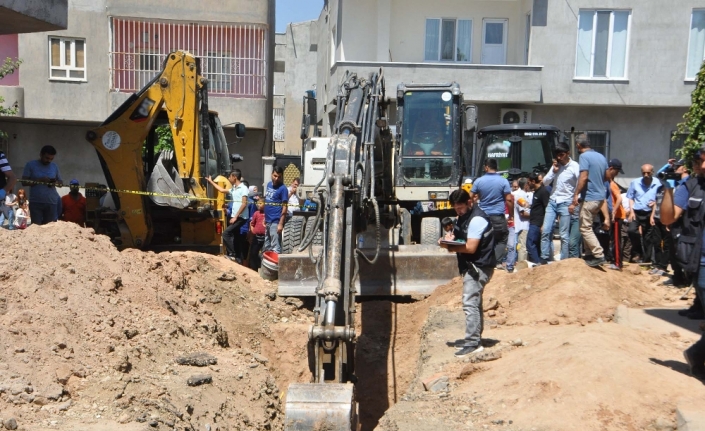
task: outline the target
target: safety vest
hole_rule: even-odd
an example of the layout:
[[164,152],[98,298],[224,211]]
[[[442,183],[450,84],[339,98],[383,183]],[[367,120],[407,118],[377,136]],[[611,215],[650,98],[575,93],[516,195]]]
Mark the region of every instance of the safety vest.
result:
[[496,264],[496,259],[494,250],[495,246],[492,224],[489,218],[479,205],[475,204],[472,210],[462,216],[457,218],[454,232],[456,240],[466,242],[468,227],[472,219],[476,217],[483,217],[487,222],[487,226],[483,232],[478,248],[473,254],[463,253],[457,253],[459,273],[463,276],[467,271],[473,272],[472,264],[478,268],[494,267]]
[[676,257],[678,262],[686,273],[695,274],[699,270],[701,258],[701,251],[703,243],[703,233],[705,225],[705,179],[697,177],[691,177],[686,181],[685,186],[688,192],[688,201],[687,206],[684,210],[681,218],[682,223],[676,245]]

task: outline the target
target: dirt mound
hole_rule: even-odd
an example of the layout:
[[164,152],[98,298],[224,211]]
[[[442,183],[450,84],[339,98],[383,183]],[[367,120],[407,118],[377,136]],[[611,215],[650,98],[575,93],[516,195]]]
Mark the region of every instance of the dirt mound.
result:
[[[510,274],[497,270],[483,292],[484,309],[488,325],[504,325],[546,323],[555,324],[590,323],[600,319],[604,321],[611,320],[617,305],[622,304],[633,307],[644,307],[662,303],[666,300],[675,300],[681,293],[655,285],[651,277],[633,264],[622,272],[605,269],[590,268],[581,259],[570,259]],[[460,307],[460,294],[463,282],[457,277],[450,284],[439,287],[429,299],[434,303]]]
[[[293,377],[307,378],[299,361],[305,354],[305,328],[309,313],[299,311],[302,302],[274,300],[275,287],[261,280],[254,272],[218,257],[192,253],[155,253],[132,250],[118,252],[107,238],[70,223],[59,222],[44,226],[33,226],[23,231],[0,230],[0,345],[0,419],[14,417],[22,428],[85,429],[94,423],[98,429],[133,429],[137,422],[155,429],[261,430],[282,428],[281,388]],[[198,367],[176,363],[178,357],[199,352]]]

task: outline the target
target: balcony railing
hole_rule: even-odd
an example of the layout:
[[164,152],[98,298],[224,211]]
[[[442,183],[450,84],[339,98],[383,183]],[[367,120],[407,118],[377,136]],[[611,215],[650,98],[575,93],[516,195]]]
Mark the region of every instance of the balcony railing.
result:
[[133,19],[111,18],[111,41],[110,64],[112,90],[120,92],[135,92],[145,86],[160,70],[166,55],[175,50],[189,51],[201,60],[202,73],[209,81],[209,95],[216,96],[246,98],[265,98],[267,93],[267,31],[265,26],[256,24],[208,24],[171,21],[149,21]]

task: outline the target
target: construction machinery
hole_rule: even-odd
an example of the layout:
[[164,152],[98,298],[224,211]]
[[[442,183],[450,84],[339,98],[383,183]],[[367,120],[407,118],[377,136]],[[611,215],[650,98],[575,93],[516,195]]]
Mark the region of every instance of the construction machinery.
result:
[[[312,384],[291,384],[287,392],[285,429],[290,430],[356,430],[359,424],[355,388],[354,362],[356,337],[354,319],[356,295],[404,295],[429,292],[457,275],[456,257],[439,248],[440,216],[452,214],[447,201],[450,193],[462,185],[471,187],[473,178],[481,175],[479,158],[493,157],[501,159],[504,173],[551,161],[551,152],[561,133],[556,127],[542,125],[498,126],[483,129],[476,135],[477,107],[464,103],[458,84],[400,84],[397,88],[396,127],[389,125],[382,70],[365,78],[348,73],[338,92],[333,136],[329,138],[308,137],[309,122],[305,113],[302,127],[304,180],[299,192],[317,208],[315,212],[296,212],[285,228],[284,242],[293,252],[279,255],[279,295],[315,296],[314,323],[309,330],[309,363],[312,373]],[[414,229],[413,217],[417,219],[420,229]],[[483,140],[476,146],[477,135]]]
[[[224,196],[218,193],[206,182],[205,177],[212,176],[218,182],[224,179],[216,176],[230,170],[234,155],[230,156],[223,128],[217,113],[208,110],[208,80],[202,76],[200,61],[187,51],[176,51],[169,54],[164,61],[162,69],[144,88],[132,95],[100,126],[87,132],[86,138],[96,149],[109,189],[107,200],[113,204],[93,205],[87,215],[87,221],[97,232],[108,235],[118,248],[136,248],[154,250],[190,250],[214,253],[221,253],[221,234],[225,225],[223,210]],[[236,138],[243,138],[245,126],[237,122],[235,128]]]
[[[386,111],[388,103],[382,90],[379,94],[368,94],[363,84],[371,81],[351,73],[342,85],[337,101],[334,137],[308,137],[309,122],[305,107],[302,134],[304,141],[302,154],[303,182],[299,188],[300,198],[316,201],[325,186],[331,171],[329,166],[332,148],[339,146],[344,127],[350,129],[347,136],[356,136],[355,156],[348,161],[354,194],[361,203],[353,212],[356,219],[352,242],[360,259],[360,277],[354,278],[354,289],[358,295],[399,295],[426,294],[458,274],[455,257],[436,246],[441,231],[440,218],[454,215],[448,201],[449,194],[459,187],[465,175],[471,172],[471,156],[477,120],[477,107],[464,103],[458,83],[434,84],[398,84],[396,91],[396,124],[392,125]],[[316,265],[304,246],[312,245],[328,250],[326,215],[327,207],[316,212],[308,211],[295,212],[285,226],[283,234],[283,254],[279,256],[279,295],[314,296],[319,282],[320,262]],[[384,88],[383,79],[377,86]],[[374,258],[375,264],[367,263]]]

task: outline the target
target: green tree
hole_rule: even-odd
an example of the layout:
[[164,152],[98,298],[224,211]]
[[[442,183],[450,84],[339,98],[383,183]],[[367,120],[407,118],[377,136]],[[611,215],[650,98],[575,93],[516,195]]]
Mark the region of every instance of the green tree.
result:
[[173,136],[169,125],[167,124],[156,126],[155,133],[157,140],[155,147],[155,154],[163,150],[174,150]]
[[[0,67],[0,80],[6,76],[15,72],[19,67],[23,60],[13,60],[7,57]],[[0,96],[0,115],[16,115],[18,111],[18,107],[11,107],[7,108],[3,106],[4,98]],[[7,139],[7,133],[0,129],[0,140]]]
[[[695,158],[695,154],[705,142],[705,61],[699,71],[696,78],[696,87],[691,96],[691,105],[689,109],[683,116],[684,121],[678,124],[677,129],[677,134],[685,134],[687,135],[682,148],[676,150],[676,154],[681,158],[685,159],[689,167]],[[675,141],[676,136],[672,137]]]

